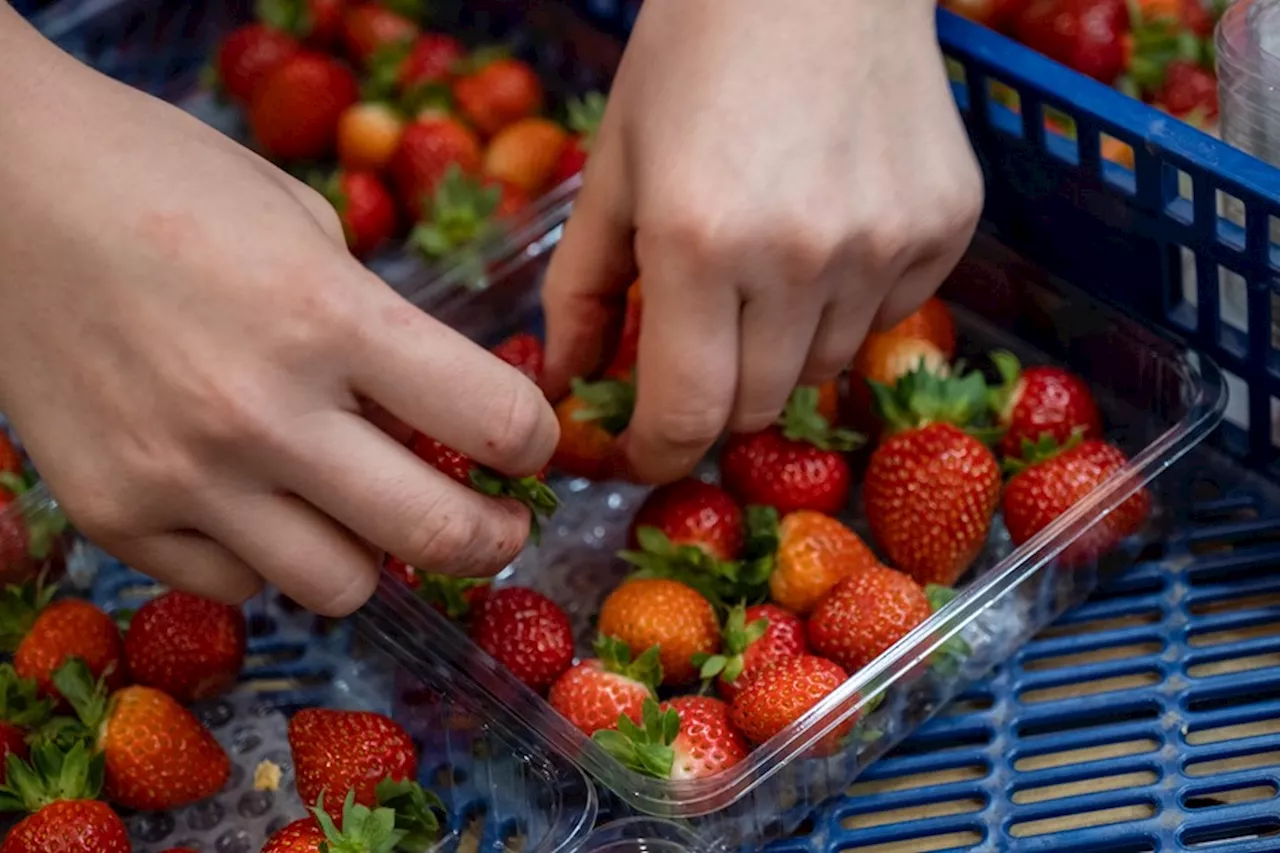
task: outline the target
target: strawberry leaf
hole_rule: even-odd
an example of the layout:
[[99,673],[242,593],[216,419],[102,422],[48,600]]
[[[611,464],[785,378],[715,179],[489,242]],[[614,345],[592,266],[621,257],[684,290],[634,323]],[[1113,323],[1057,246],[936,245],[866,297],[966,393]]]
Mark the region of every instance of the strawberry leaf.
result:
[[663,678],[663,672],[660,660],[660,646],[654,645],[633,660],[630,647],[618,638],[601,635],[595,642],[594,650],[606,671],[618,674],[643,684],[653,694]]
[[382,45],[377,48],[368,60],[361,88],[361,100],[389,102],[394,100],[398,92],[401,70],[412,48],[412,42],[400,41]]
[[86,744],[79,742],[66,751],[45,742],[33,747],[29,763],[10,753],[5,764],[5,785],[0,787],[0,812],[11,811],[35,812],[47,805],[60,800],[96,799],[103,786],[105,759],[101,753],[94,754]]
[[107,716],[108,694],[106,679],[115,664],[110,664],[101,679],[95,680],[87,664],[80,657],[71,657],[52,674],[53,684],[72,707],[81,723],[91,732],[97,732]]
[[325,838],[320,847],[325,853],[394,853],[408,833],[396,827],[396,812],[388,807],[372,809],[354,802],[355,793],[352,789],[347,794],[342,811],[342,829],[338,828],[331,817],[323,808],[324,792],[318,797],[316,805],[311,811]]
[[424,853],[434,847],[442,835],[441,819],[447,814],[444,804],[435,793],[427,790],[414,781],[387,779],[378,784],[375,793],[378,806],[392,809],[395,828],[405,833],[395,849],[404,853]]
[[447,618],[456,621],[466,618],[470,612],[470,604],[465,595],[468,590],[491,583],[488,579],[472,578],[462,578],[432,573],[420,573],[421,585],[417,591],[419,596],[433,606],[443,611]]
[[8,471],[0,472],[0,490],[4,490],[14,497],[17,497],[27,492],[30,487],[28,480],[21,474]]
[[1083,438],[1083,428],[1076,428],[1065,443],[1059,444],[1051,433],[1043,433],[1034,441],[1024,438],[1018,457],[1008,456],[1002,462],[1002,468],[1006,474],[1013,476],[1029,468],[1043,463],[1079,445]]
[[0,593],[0,652],[13,653],[31,628],[39,614],[53,599],[57,591],[56,585],[46,585],[38,581],[33,583],[19,584],[6,586]]
[[807,442],[822,450],[842,452],[851,451],[865,444],[865,438],[857,433],[846,429],[834,428],[818,410],[820,393],[817,388],[809,386],[798,386],[793,392],[779,420],[784,435],[788,440]]
[[473,246],[498,232],[494,217],[501,199],[501,187],[494,185],[486,185],[464,173],[459,165],[455,163],[448,167],[428,205],[424,219],[411,231],[410,242],[431,260],[440,260],[465,247]]
[[964,372],[960,364],[954,371],[934,372],[926,368],[923,361],[918,367],[905,374],[892,387],[873,381],[869,383],[878,412],[890,434],[935,423],[949,423],[985,441],[997,439],[1003,432],[1001,427],[991,421],[991,393],[985,378],[978,371]]
[[1021,364],[1015,355],[1007,351],[993,351],[989,357],[1000,377],[1000,383],[989,390],[988,398],[990,410],[998,416],[1007,411],[1017,391],[1017,387],[1021,379],[1022,371]]
[[37,685],[33,680],[20,677],[11,663],[2,663],[0,667],[0,721],[6,722],[23,729],[31,730],[42,726],[49,718],[52,712],[52,701],[48,698],[41,698],[37,691]]
[[589,149],[602,121],[607,102],[603,93],[593,91],[586,94],[581,98],[570,98],[567,104],[567,127],[581,137],[583,147]]
[[490,469],[478,466],[471,469],[470,476],[473,487],[481,493],[491,497],[506,497],[516,500],[529,508],[531,514],[530,537],[536,545],[540,542],[540,518],[550,518],[559,507],[560,503],[554,491],[536,477],[530,476],[516,478],[500,474]]
[[588,382],[578,379],[573,379],[571,392],[582,401],[585,406],[574,413],[573,418],[578,421],[599,421],[601,427],[616,437],[626,430],[634,411],[635,401],[635,386],[633,380],[611,379]]
[[619,716],[616,730],[602,730],[593,734],[593,740],[609,754],[629,769],[654,778],[669,779],[674,766],[675,754],[672,745],[679,734],[680,722],[678,713],[673,709],[662,710],[656,700],[650,699],[643,706],[642,725],[638,725],[624,714]]

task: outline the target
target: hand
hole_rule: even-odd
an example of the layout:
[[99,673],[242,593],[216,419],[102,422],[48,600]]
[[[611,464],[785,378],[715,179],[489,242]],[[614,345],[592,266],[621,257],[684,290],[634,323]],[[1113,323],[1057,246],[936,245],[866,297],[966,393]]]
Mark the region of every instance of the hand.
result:
[[108,552],[167,583],[228,602],[243,600],[266,579],[308,608],[343,615],[367,600],[376,582],[381,549],[421,568],[467,575],[492,573],[513,558],[526,540],[530,518],[518,503],[485,498],[435,471],[361,415],[370,404],[494,468],[515,475],[535,473],[548,461],[558,436],[554,416],[538,389],[516,371],[404,301],[349,256],[335,212],[312,190],[179,110],[96,75],[39,41],[6,6],[0,16],[0,115],[23,115],[22,123],[0,121],[0,372],[0,405],[23,436],[37,466],[78,527]]
[[934,33],[934,0],[703,0],[647,0],[628,45],[572,218],[548,273],[544,296],[548,335],[546,389],[554,395],[600,366],[606,330],[619,323],[624,289],[638,270],[643,277],[644,317],[639,349],[637,407],[620,445],[636,477],[661,483],[690,471],[723,430],[754,431],[773,423],[796,384],[824,382],[848,365],[869,328],[896,324],[932,294],[965,250],[980,212],[983,184],[950,92]]

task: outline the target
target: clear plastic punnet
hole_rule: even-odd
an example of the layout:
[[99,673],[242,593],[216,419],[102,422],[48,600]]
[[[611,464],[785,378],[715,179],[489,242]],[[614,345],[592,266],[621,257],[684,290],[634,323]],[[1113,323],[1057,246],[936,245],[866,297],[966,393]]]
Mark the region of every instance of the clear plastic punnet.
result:
[[[452,694],[466,694],[502,725],[523,732],[531,747],[549,748],[583,768],[600,786],[602,822],[631,820],[670,848],[751,847],[795,830],[819,803],[842,793],[860,772],[1057,616],[1091,592],[1101,579],[1126,566],[1168,530],[1188,497],[1178,478],[1160,476],[1219,423],[1225,405],[1226,387],[1216,367],[1059,281],[982,234],[942,291],[957,319],[960,358],[979,365],[993,349],[1011,350],[1025,364],[1062,364],[1088,380],[1103,410],[1106,437],[1127,452],[1131,462],[1030,541],[1015,549],[998,519],[983,554],[959,585],[959,595],[787,729],[753,750],[745,761],[709,779],[670,781],[649,778],[624,767],[479,649],[463,632],[398,582],[388,578],[376,599],[362,612],[364,627],[413,676],[446,685]],[[590,656],[594,616],[603,598],[625,577],[629,568],[613,555],[625,545],[627,526],[647,490],[631,484],[552,479],[564,506],[544,527],[541,545],[529,547],[496,581],[532,587],[555,599],[571,617],[581,657]],[[556,248],[568,202],[525,233],[506,255],[490,259],[490,288],[477,294],[440,281],[412,298],[478,341],[490,345],[516,330],[540,328],[539,287],[546,260]],[[1057,557],[1107,514],[1144,486],[1152,491],[1154,511],[1147,528],[1095,562],[1068,566]],[[843,518],[870,542],[857,499]],[[942,666],[939,651],[960,639],[968,653]],[[626,836],[607,833],[597,837],[601,849],[613,850]],[[508,756],[475,756],[478,770]],[[843,735],[839,749],[831,750],[831,734]],[[716,470],[709,462],[700,473],[713,479]]]

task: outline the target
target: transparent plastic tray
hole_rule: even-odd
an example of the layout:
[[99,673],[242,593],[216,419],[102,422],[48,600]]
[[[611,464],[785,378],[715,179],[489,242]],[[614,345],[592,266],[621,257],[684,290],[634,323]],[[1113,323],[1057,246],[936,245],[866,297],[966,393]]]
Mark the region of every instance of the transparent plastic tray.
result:
[[[1158,539],[1186,494],[1156,479],[1218,424],[1225,404],[1225,386],[1217,368],[1061,282],[1056,282],[981,234],[944,291],[956,314],[962,356],[979,363],[994,348],[1010,349],[1025,363],[1061,363],[1086,378],[1099,398],[1111,439],[1127,451],[1132,463],[1031,541],[1013,550],[1001,523],[995,523],[987,549],[961,585],[961,594],[791,727],[753,751],[746,761],[708,780],[669,782],[648,778],[624,768],[484,654],[459,630],[393,580],[362,613],[364,626],[413,675],[446,681],[537,745],[548,746],[578,764],[605,789],[602,808],[612,819],[646,816],[675,820],[707,846],[752,846],[795,830],[818,803],[842,793],[864,768],[1068,607],[1084,598],[1102,577],[1131,563],[1146,544]],[[646,490],[630,484],[552,481],[565,503],[536,548],[530,548],[499,576],[498,583],[529,585],[558,600],[573,620],[580,654],[589,656],[593,617],[601,601],[628,571],[612,554],[624,544],[628,523]],[[485,293],[435,292],[418,294],[438,316],[487,345],[517,330],[539,327],[538,289],[547,256],[557,243],[565,207],[526,233],[527,240],[493,263],[493,286]],[[1152,489],[1156,510],[1149,528],[1094,565],[1064,569],[1054,559],[1096,521],[1144,485]],[[815,758],[813,748],[823,737],[879,700],[843,753]],[[927,664],[931,654],[959,635],[972,651],[959,670],[944,675]],[[866,535],[856,504],[846,519]]]
[[[251,0],[194,0],[184,3],[167,3],[162,0],[64,0],[34,17],[33,23],[66,51],[113,78],[166,99],[235,139],[244,143],[249,135],[241,111],[215,97],[200,84],[201,73],[225,35],[252,16]],[[547,115],[559,116],[568,98],[594,91],[607,92],[622,51],[621,41],[588,25],[565,4],[553,2],[524,3],[507,0],[433,0],[427,4],[429,29],[452,34],[469,47],[500,44],[535,67],[547,93]],[[367,266],[400,293],[416,291],[439,276],[465,274],[469,287],[482,288],[487,282],[482,258],[509,250],[506,228],[455,256],[430,261],[396,243],[366,260]],[[576,176],[543,194],[518,219],[534,222],[581,182]]]

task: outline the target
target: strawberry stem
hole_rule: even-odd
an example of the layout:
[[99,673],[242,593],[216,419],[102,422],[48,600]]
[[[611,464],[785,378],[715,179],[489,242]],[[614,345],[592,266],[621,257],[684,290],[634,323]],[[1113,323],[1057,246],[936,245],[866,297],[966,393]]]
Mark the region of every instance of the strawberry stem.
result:
[[466,175],[458,164],[452,163],[447,169],[427,206],[423,220],[416,225],[410,235],[410,242],[430,260],[440,260],[466,247],[472,246],[498,232],[494,217],[501,200],[501,186],[487,185]]

